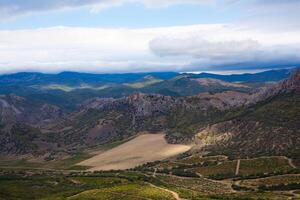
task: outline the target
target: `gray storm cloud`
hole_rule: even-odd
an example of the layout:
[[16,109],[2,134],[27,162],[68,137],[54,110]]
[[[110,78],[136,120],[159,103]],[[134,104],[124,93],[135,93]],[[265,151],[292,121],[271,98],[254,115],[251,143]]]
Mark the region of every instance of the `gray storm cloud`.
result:
[[185,55],[192,56],[198,58],[223,58],[231,56],[238,56],[242,55],[246,53],[258,51],[260,50],[260,44],[256,41],[251,39],[238,41],[214,41],[216,42],[206,40],[202,38],[191,36],[193,37],[176,39],[174,38],[157,38],[150,41],[149,46],[152,52],[160,56],[172,56]]
[[289,66],[298,66],[300,62],[299,47],[292,45],[278,45],[266,46],[262,45],[257,41],[252,39],[240,40],[216,41],[211,41],[198,37],[193,36],[185,38],[174,38],[162,37],[153,39],[149,43],[149,47],[154,54],[163,57],[181,57],[186,58],[191,57],[195,59],[191,65],[192,66],[205,66],[211,69],[234,69],[257,68],[255,69],[263,68]]

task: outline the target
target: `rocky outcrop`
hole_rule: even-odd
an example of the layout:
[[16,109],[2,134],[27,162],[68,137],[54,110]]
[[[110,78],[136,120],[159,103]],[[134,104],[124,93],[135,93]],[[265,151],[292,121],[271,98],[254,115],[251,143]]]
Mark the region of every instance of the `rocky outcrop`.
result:
[[245,93],[230,91],[226,92],[218,93],[214,94],[206,93],[202,93],[197,96],[199,99],[200,100],[205,101],[205,105],[209,105],[221,110],[226,110],[242,106],[247,104],[250,96],[249,94]]
[[298,69],[287,79],[280,82],[276,84],[270,85],[271,86],[261,88],[259,91],[251,95],[249,100],[249,104],[254,104],[265,100],[276,96],[282,94],[290,93],[293,92],[300,93],[300,69]]

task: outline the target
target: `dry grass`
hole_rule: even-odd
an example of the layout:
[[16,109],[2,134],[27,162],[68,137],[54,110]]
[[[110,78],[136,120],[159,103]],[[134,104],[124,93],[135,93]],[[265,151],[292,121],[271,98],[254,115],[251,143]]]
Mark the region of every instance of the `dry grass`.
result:
[[85,166],[92,166],[91,171],[104,170],[123,170],[133,168],[140,165],[150,162],[158,160],[163,160],[170,157],[183,153],[189,150],[191,146],[183,145],[178,145],[168,144],[164,138],[165,134],[145,134],[137,137],[132,140],[112,149],[99,154],[89,159],[82,162],[78,163],[78,165]]
[[226,161],[220,164],[212,166],[202,167],[195,168],[195,171],[205,176],[217,175],[220,174],[229,175],[233,175],[235,174],[236,164],[237,166],[237,161],[235,160],[233,161]]

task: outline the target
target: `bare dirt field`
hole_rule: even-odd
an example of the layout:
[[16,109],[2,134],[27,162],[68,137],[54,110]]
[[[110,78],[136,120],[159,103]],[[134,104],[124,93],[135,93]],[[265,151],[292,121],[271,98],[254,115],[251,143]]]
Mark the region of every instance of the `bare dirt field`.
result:
[[185,152],[189,150],[192,146],[184,145],[180,145],[168,144],[165,139],[163,134],[143,134],[119,146],[109,150],[101,153],[91,158],[81,162],[77,164],[83,166],[88,166],[93,167],[89,170],[93,171],[102,170],[121,170],[133,168],[151,161],[162,160]]

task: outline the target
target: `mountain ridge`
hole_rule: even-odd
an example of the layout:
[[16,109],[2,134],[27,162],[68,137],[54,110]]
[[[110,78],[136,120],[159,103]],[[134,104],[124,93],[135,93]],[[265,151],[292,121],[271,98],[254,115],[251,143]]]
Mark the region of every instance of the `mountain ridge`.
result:
[[[37,123],[23,116],[24,121],[15,120],[10,127],[10,130],[1,129],[2,145],[0,153],[21,155],[28,154],[44,156],[48,160],[47,156],[51,151],[51,159],[60,159],[61,154],[70,154],[74,151],[131,137],[141,131],[155,132],[162,131],[166,132],[166,138],[169,143],[190,143],[201,138],[205,141],[210,137],[221,137],[220,141],[204,144],[212,152],[223,152],[229,148],[236,149],[232,156],[246,156],[239,148],[240,143],[234,142],[244,130],[252,130],[264,138],[266,131],[260,132],[253,129],[257,121],[261,120],[261,131],[267,127],[276,133],[276,127],[267,123],[257,112],[263,113],[267,112],[264,106],[271,102],[271,107],[278,104],[277,97],[282,98],[279,102],[287,111],[291,111],[291,116],[282,115],[282,120],[295,117],[294,107],[297,106],[299,87],[299,70],[288,79],[262,89],[252,94],[234,91],[227,91],[219,93],[201,93],[197,95],[185,97],[174,97],[155,94],[134,93],[120,98],[96,98],[85,101],[74,111],[67,113],[62,113],[58,118],[55,114],[57,110],[53,107],[46,109],[44,104],[38,104],[39,114],[36,119],[42,121],[41,113],[50,116],[47,123]],[[288,129],[291,124],[281,123],[281,130],[289,130],[288,134],[297,135],[296,129]],[[279,152],[268,151],[268,142],[261,150],[273,155]],[[294,143],[289,143],[288,150],[298,144],[298,139],[293,139]],[[4,101],[2,96],[0,104],[2,108],[8,106],[8,102]],[[289,102],[285,95],[292,95],[294,100]],[[252,143],[254,138],[249,138],[248,144]],[[19,109],[25,109],[17,105],[11,104]],[[279,137],[276,142],[285,140]],[[253,155],[260,154],[253,150]],[[240,128],[232,130],[232,126]],[[227,132],[235,132],[229,136]],[[27,133],[30,137],[23,138]],[[289,153],[285,148],[284,154]],[[297,118],[292,122],[297,123]],[[48,146],[46,151],[43,146]],[[201,131],[207,130],[205,134]],[[50,114],[54,111],[54,116]],[[251,152],[246,154],[250,156]],[[251,149],[250,145],[247,149]]]

